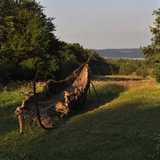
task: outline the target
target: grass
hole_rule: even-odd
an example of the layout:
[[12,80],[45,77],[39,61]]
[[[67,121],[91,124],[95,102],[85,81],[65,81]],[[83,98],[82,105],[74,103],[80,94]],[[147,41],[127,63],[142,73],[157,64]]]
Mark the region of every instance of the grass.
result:
[[93,93],[91,95],[85,105],[83,110],[73,113],[70,117],[66,119],[62,125],[52,131],[48,132],[36,127],[32,129],[28,129],[23,135],[19,135],[17,131],[17,125],[16,118],[13,113],[14,110],[23,97],[20,94],[19,90],[4,91],[0,93],[0,159],[5,160],[48,160],[52,159],[61,160],[94,160],[160,160],[160,124],[159,126],[160,119],[160,87],[154,82],[149,80],[129,81],[118,82],[101,80],[94,82],[99,94],[99,101],[97,101]]

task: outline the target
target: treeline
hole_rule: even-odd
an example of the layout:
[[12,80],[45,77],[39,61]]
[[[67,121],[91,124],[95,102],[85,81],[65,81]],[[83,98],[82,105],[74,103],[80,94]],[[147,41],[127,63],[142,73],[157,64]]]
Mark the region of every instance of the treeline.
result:
[[122,59],[114,59],[106,61],[111,65],[112,69],[111,70],[111,74],[122,75],[135,75],[145,77],[143,78],[147,77],[147,76],[152,74],[152,67],[153,69],[152,65],[148,65],[148,63],[144,60],[138,60]]
[[[93,74],[119,74],[123,75],[134,74],[141,75],[145,77],[150,73],[148,65],[145,61],[119,60],[108,61],[101,57],[93,50],[85,49],[80,45],[76,43],[72,44],[65,42],[59,40],[54,34],[55,30],[54,18],[47,17],[44,13],[43,7],[39,3],[34,0],[0,0],[0,83],[6,83],[10,81],[25,80],[33,80],[36,76],[36,79],[41,80],[53,79],[58,80],[63,79],[67,76],[76,68],[87,61],[90,57],[89,65]],[[144,53],[152,66],[156,66],[155,74],[158,81],[160,76],[159,57],[160,50],[159,47],[159,25],[160,13],[160,9],[154,12],[156,17],[155,22],[155,27],[151,28],[153,35],[152,44],[145,48],[144,49]]]
[[105,68],[109,68],[105,60],[99,56],[94,51],[90,50],[84,48],[78,44],[70,44],[61,41],[56,37],[54,33],[55,29],[55,25],[53,22],[54,18],[47,17],[43,11],[43,7],[39,3],[34,0],[0,0],[0,82],[5,83],[11,80],[32,80],[35,76],[37,74],[38,79],[42,80],[47,79],[55,79],[57,80],[62,79],[68,75],[76,68],[80,65],[85,62],[91,57],[90,64],[92,72],[98,74],[105,74],[108,72]]
[[152,26],[150,26],[150,30],[152,34],[151,43],[151,44],[143,48],[143,51],[145,56],[147,60],[147,62],[148,64],[153,66],[154,71],[153,72],[155,77],[158,82],[160,82],[160,8],[156,10],[153,13],[155,19]]
[[159,83],[160,81],[160,8],[159,8],[153,12],[154,18],[155,19],[152,26],[150,26],[150,30],[152,34],[151,43],[151,44],[147,46],[142,49],[146,59],[144,60],[146,61],[136,60],[111,60],[110,62],[114,68],[112,71],[113,74],[120,74],[122,75],[127,74],[125,75],[132,74],[140,75],[144,77],[145,77],[149,75],[155,77],[155,78]]

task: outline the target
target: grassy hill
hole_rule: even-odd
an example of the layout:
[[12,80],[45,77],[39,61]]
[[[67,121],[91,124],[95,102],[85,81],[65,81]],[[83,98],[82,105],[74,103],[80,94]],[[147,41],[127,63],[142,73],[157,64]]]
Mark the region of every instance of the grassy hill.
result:
[[19,135],[17,129],[17,123],[16,118],[13,113],[15,108],[21,101],[22,97],[20,93],[22,89],[21,86],[18,90],[13,88],[8,91],[1,91],[0,96],[0,159],[5,160],[49,160],[53,159],[60,160],[94,160],[160,160],[160,124],[159,126],[160,119],[160,86],[152,80],[134,80],[123,78],[114,80],[113,76],[112,81],[105,78],[101,78],[94,81],[99,94],[99,98],[98,101],[93,93],[89,98],[88,101],[83,110],[74,112],[67,118],[63,121],[61,121],[53,131],[47,132],[38,127],[34,127],[33,129],[26,129],[26,131],[23,135]]

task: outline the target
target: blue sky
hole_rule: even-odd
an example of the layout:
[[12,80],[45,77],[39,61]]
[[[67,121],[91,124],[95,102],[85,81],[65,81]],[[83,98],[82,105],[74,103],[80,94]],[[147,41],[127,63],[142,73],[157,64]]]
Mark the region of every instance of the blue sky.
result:
[[160,6],[160,0],[39,0],[41,4],[45,7],[45,12],[48,16],[55,17],[56,30],[56,34],[59,39],[69,42],[73,43],[79,43],[86,48],[92,48],[96,49],[105,48],[135,48],[146,45],[150,42],[151,35],[148,27],[152,24],[153,20],[152,12]]

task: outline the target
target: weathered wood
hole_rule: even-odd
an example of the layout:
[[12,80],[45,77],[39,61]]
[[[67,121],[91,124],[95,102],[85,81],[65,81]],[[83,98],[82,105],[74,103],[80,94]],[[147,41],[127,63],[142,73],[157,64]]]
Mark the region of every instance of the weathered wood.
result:
[[[23,102],[21,106],[17,108],[16,113],[19,120],[20,132],[23,132],[24,124],[24,116],[23,116],[25,113],[29,115],[30,121],[31,123],[34,119],[38,118],[38,120],[40,120],[41,125],[45,127],[42,128],[53,128],[54,124],[54,117],[55,113],[59,113],[60,117],[64,117],[66,115],[73,109],[81,102],[84,102],[86,98],[88,90],[90,86],[89,68],[88,64],[84,64],[73,72],[70,76],[65,79],[66,80],[55,82],[57,81],[48,81],[42,92],[35,95],[29,97],[25,100]],[[37,111],[37,107],[38,105],[38,109]]]

